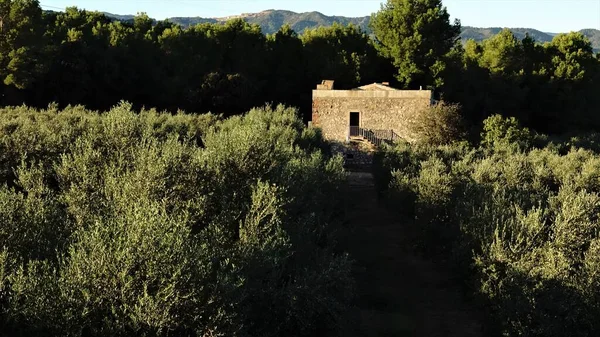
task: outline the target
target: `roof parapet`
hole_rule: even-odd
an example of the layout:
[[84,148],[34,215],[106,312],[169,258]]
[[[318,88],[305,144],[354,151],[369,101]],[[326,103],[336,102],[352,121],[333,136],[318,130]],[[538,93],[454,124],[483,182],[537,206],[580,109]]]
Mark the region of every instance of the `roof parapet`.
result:
[[334,86],[334,80],[323,80],[322,83],[317,85],[317,90],[333,90]]

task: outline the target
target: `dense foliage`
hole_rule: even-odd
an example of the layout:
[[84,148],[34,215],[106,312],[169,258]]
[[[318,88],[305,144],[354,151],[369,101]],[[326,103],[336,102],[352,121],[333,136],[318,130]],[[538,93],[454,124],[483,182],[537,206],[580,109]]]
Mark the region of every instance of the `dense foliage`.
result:
[[[372,33],[369,27],[371,16],[357,17],[328,16],[318,12],[311,12],[297,13],[286,10],[267,10],[257,13],[243,15],[244,20],[252,24],[259,24],[264,34],[271,34],[276,33],[284,24],[289,24],[291,28],[301,34],[306,29],[310,29],[321,26],[330,26],[336,23],[346,25],[351,23],[357,26],[369,34]],[[463,42],[472,39],[478,42],[491,37],[499,33],[504,28],[496,27],[492,27],[484,28],[480,27],[462,26],[460,37]],[[543,32],[532,28],[510,28],[510,31],[514,33],[519,39],[523,39],[527,34],[534,38],[539,42],[550,42],[555,34]],[[181,17],[170,17],[166,19],[185,27],[195,26],[200,23],[215,23],[222,22],[225,18]],[[595,51],[600,52],[600,29],[587,28],[578,30],[591,41]],[[130,14],[122,15],[109,13],[108,16],[112,18],[124,21],[133,21],[135,16]]]
[[580,33],[558,34],[550,43],[538,44],[531,38],[519,40],[507,29],[482,43],[467,42],[461,57],[460,69],[451,70],[462,74],[465,85],[457,85],[453,80],[446,80],[445,99],[452,101],[458,101],[463,105],[466,118],[471,121],[480,121],[493,114],[516,117],[525,125],[541,132],[550,133],[560,133],[570,130],[592,130],[600,125],[597,112],[600,102],[600,59],[594,55],[590,42]]
[[517,39],[508,29],[481,43],[471,41],[463,47],[459,41],[460,25],[449,23],[449,14],[439,0],[390,0],[371,19],[373,35],[369,37],[357,27],[337,25],[308,29],[299,35],[286,24],[273,34],[264,35],[259,26],[239,19],[224,23],[204,23],[184,28],[169,21],[154,21],[142,13],[127,21],[116,21],[100,13],[70,8],[63,12],[43,12],[37,0],[0,0],[0,79],[0,106],[25,104],[42,108],[55,101],[61,106],[81,104],[91,109],[106,110],[122,100],[132,102],[136,108],[144,106],[161,109],[237,114],[268,102],[281,103],[299,107],[307,120],[310,113],[311,90],[324,79],[334,79],[339,90],[377,81],[389,81],[394,86],[409,88],[430,88],[446,101],[460,104],[465,123],[477,126],[487,117],[494,114],[516,117],[527,126],[543,132],[561,132],[568,128],[592,129],[600,126],[598,118],[600,63],[589,42],[581,33],[559,34],[550,42],[539,44],[531,38]]
[[456,20],[452,26],[449,21],[449,15],[441,0],[388,0],[379,12],[373,15],[370,25],[377,39],[376,45],[383,55],[393,60],[393,64],[397,69],[397,79],[408,87],[418,88],[419,84],[423,86],[433,84],[435,74],[437,69],[444,66],[444,59],[451,50],[456,47],[461,28],[460,21]]
[[421,249],[429,255],[446,261],[463,273],[465,283],[485,300],[498,327],[494,332],[508,336],[592,336],[600,334],[600,326],[597,318],[600,314],[600,267],[598,263],[600,223],[598,217],[600,210],[600,157],[597,145],[588,150],[573,144],[586,144],[582,139],[552,140],[520,127],[516,120],[493,116],[485,121],[481,147],[472,147],[463,143],[435,146],[402,143],[386,149],[377,155],[377,185],[383,199],[402,214],[414,219],[414,232]]
[[92,109],[106,110],[121,100],[131,101],[136,107],[144,106],[170,110],[211,111],[228,115],[237,114],[268,102],[283,103],[309,108],[311,91],[323,78],[334,78],[338,88],[350,88],[379,78],[383,71],[376,68],[384,65],[367,36],[356,27],[335,25],[328,28],[306,30],[301,38],[287,26],[282,27],[278,32],[265,36],[257,25],[251,25],[240,19],[223,23],[203,23],[185,29],[178,25],[167,21],[156,22],[144,14],[140,14],[130,21],[115,21],[98,12],[90,12],[72,7],[63,12],[42,12],[37,0],[0,0],[0,19],[3,23],[0,39],[0,81],[1,104],[45,107],[50,102],[58,102],[60,106],[80,104]]
[[423,143],[440,145],[449,143],[456,140],[465,138],[467,133],[464,121],[461,115],[461,107],[457,104],[451,104],[441,101],[422,111],[411,119],[406,121],[408,127],[413,133],[415,139]]
[[73,106],[60,111],[53,107],[40,111],[23,107],[0,109],[0,329],[2,335],[109,336],[310,336],[335,334],[352,291],[347,256],[335,253],[335,230],[340,223],[341,187],[345,177],[340,158],[327,158],[320,134],[304,128],[296,110],[282,107],[255,109],[244,116],[221,120],[216,115],[170,115],[147,110],[135,115],[130,104],[122,103],[102,115]]
[[[390,81],[394,87],[432,89],[442,102],[420,116],[414,128],[424,144],[400,143],[377,154],[376,181],[382,197],[413,220],[423,249],[435,256],[449,256],[489,304],[503,334],[531,336],[586,336],[599,334],[600,297],[600,225],[599,142],[595,136],[558,140],[535,133],[575,133],[600,127],[600,57],[581,33],[560,34],[542,45],[529,36],[519,39],[507,29],[486,41],[459,43],[460,22],[449,23],[449,14],[440,0],[388,0],[372,19],[372,37],[356,27],[337,25],[306,30],[300,35],[287,26],[265,36],[259,26],[240,19],[185,27],[139,14],[130,21],[116,21],[100,13],[70,8],[63,12],[42,12],[38,0],[0,0],[0,106],[28,106],[0,108],[0,331],[7,335],[128,336],[308,336],[336,334],[352,291],[348,258],[335,250],[345,178],[341,158],[331,158],[318,130],[305,129],[298,110],[271,105],[239,115],[266,102],[292,104],[308,115],[311,91],[322,79],[333,79],[340,90],[375,81]],[[472,141],[482,132],[478,148],[464,143],[441,146],[470,132]],[[186,115],[178,109],[219,114]],[[144,106],[171,112],[161,114]]]

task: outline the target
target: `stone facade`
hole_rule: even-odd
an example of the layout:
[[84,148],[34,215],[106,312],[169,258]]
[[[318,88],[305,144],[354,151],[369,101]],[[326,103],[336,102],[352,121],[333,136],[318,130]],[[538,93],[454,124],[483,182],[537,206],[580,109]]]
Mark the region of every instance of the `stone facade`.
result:
[[387,83],[381,84],[376,83],[351,90],[333,90],[333,81],[324,81],[322,85],[318,85],[318,90],[313,90],[312,113],[312,126],[321,128],[325,137],[330,140],[344,142],[349,141],[350,113],[358,113],[359,127],[374,130],[393,130],[397,135],[410,141],[415,139],[407,124],[412,118],[432,104],[432,92],[428,90],[399,90],[389,87]]

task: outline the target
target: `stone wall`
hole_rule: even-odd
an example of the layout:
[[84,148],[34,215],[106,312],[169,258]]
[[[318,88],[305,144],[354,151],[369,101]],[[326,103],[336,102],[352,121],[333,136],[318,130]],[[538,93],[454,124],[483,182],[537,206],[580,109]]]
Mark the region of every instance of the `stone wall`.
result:
[[427,90],[403,91],[405,90],[382,91],[343,90],[313,90],[312,126],[321,128],[325,137],[331,140],[346,141],[349,127],[350,112],[360,112],[360,127],[375,130],[393,130],[397,135],[410,141],[415,139],[407,123],[419,113],[431,105],[432,97],[432,92]]

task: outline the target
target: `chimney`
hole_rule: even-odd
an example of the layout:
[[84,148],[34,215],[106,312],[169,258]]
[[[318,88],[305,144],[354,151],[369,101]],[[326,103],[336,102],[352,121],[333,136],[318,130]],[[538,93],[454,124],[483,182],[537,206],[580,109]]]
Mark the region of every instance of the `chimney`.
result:
[[422,90],[422,86],[420,86],[419,90]]
[[317,85],[317,90],[333,90],[334,84],[334,80],[323,80],[322,83]]
[[382,85],[389,86],[390,85],[389,82],[382,82]]

